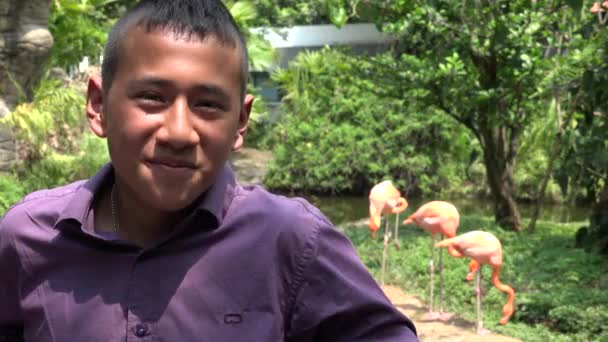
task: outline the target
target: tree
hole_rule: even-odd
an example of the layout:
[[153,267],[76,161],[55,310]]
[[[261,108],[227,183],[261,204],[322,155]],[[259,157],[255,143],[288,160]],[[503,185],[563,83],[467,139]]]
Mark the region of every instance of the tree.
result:
[[356,56],[349,49],[325,48],[319,51],[301,53],[292,61],[287,69],[276,72],[273,77],[284,93],[282,109],[288,115],[281,115],[266,142],[273,146],[274,157],[265,179],[265,185],[275,190],[316,193],[367,194],[370,188],[379,181],[390,179],[407,195],[418,195],[422,192],[446,194],[449,190],[465,191],[462,186],[465,175],[465,165],[476,144],[470,144],[470,133],[456,129],[458,123],[416,105],[405,99],[418,97],[418,89],[402,89],[402,79],[394,70],[400,70],[401,63],[388,53],[371,56]]
[[600,62],[597,53],[597,46],[586,39],[588,23],[590,15],[581,16],[580,8],[574,7],[575,11],[565,12],[559,27],[554,32],[556,55],[553,59],[554,64],[553,68],[538,87],[552,94],[553,100],[548,112],[551,116],[555,115],[555,122],[556,132],[549,153],[546,168],[537,191],[533,211],[528,228],[529,233],[535,232],[536,222],[539,216],[546,189],[553,172],[553,166],[563,147],[569,146],[564,138],[569,132],[573,119],[576,123],[575,115],[581,108],[586,89],[583,75],[588,75],[588,71]]
[[603,90],[608,81],[608,31],[606,27],[601,26],[596,28],[586,36],[584,47],[568,56],[560,69],[559,76],[557,81],[569,85],[567,92],[570,97],[580,96],[581,100],[576,103],[576,111],[571,129],[564,136],[564,147],[557,161],[560,165],[561,177],[565,178],[570,187],[578,187],[586,190],[585,197],[593,203],[593,210],[588,228],[581,229],[577,234],[577,245],[584,245],[608,254],[608,94]]
[[521,221],[513,191],[513,174],[517,159],[521,136],[531,121],[544,113],[547,101],[545,94],[539,93],[537,87],[556,56],[554,31],[560,28],[564,17],[571,17],[573,9],[564,1],[475,1],[441,0],[432,2],[396,0],[380,2],[359,2],[356,13],[363,13],[384,30],[397,34],[401,38],[395,49],[396,58],[408,58],[426,66],[413,78],[404,77],[403,82],[411,87],[418,87],[427,90],[425,100],[429,107],[441,109],[445,114],[451,116],[472,132],[482,148],[487,179],[495,204],[495,219],[503,227],[517,231],[521,230]]
[[[101,55],[108,33],[113,23],[129,8],[135,5],[136,0],[54,0],[51,12],[50,29],[56,41],[52,56],[52,65],[66,68],[77,65],[85,56],[97,57]],[[252,67],[263,68],[271,64],[276,56],[276,52],[266,40],[260,35],[251,33],[250,29],[260,23],[258,6],[255,2],[245,0],[237,1],[225,0],[224,2],[229,9],[243,33],[248,43],[248,50],[250,57],[250,63]]]

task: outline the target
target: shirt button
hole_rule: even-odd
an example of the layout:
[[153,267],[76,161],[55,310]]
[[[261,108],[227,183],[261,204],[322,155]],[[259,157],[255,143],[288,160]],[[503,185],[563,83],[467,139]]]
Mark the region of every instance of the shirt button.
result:
[[141,324],[141,323],[136,325],[133,332],[134,332],[135,336],[140,337],[145,337],[148,331],[148,326],[145,324]]

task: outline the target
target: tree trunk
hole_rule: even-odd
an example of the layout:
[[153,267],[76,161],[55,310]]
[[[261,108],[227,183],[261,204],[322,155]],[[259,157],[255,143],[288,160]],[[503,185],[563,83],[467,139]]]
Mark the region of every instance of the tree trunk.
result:
[[608,254],[608,182],[606,182],[599,196],[599,200],[595,206],[593,212],[591,219],[590,232],[595,239],[594,240],[599,246],[599,251],[604,254]]
[[[516,231],[518,232],[522,230],[521,218],[513,194],[513,171],[518,142],[518,135],[517,130],[513,128],[508,131],[504,128],[493,128],[479,129],[483,139],[482,144],[486,169],[487,178],[494,201],[494,210],[496,223],[505,229]],[[507,137],[509,132],[512,133]]]

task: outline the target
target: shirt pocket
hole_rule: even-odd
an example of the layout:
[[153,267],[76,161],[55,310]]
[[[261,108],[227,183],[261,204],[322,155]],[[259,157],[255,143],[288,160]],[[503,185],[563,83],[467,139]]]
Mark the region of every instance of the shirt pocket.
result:
[[271,311],[257,308],[234,308],[232,309],[224,309],[216,313],[216,318],[218,323],[217,338],[213,342],[218,341],[251,342],[249,341],[272,342],[284,341],[283,321]]

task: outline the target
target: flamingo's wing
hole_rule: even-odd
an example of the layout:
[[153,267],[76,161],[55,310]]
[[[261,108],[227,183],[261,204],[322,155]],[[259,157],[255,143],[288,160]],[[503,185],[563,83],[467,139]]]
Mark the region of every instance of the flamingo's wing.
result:
[[377,206],[378,204],[373,201],[370,201],[369,212],[370,210],[370,220],[369,225],[373,235],[377,229],[378,231],[381,221],[381,212],[382,208],[378,208]]
[[496,249],[492,246],[481,246],[474,245],[470,246],[462,246],[461,249],[464,255],[470,257],[479,261],[483,260],[485,261],[489,261],[490,257],[495,253]]
[[426,225],[427,226],[432,226],[440,224],[443,220],[443,218],[439,217],[422,217],[420,220],[422,224]]

